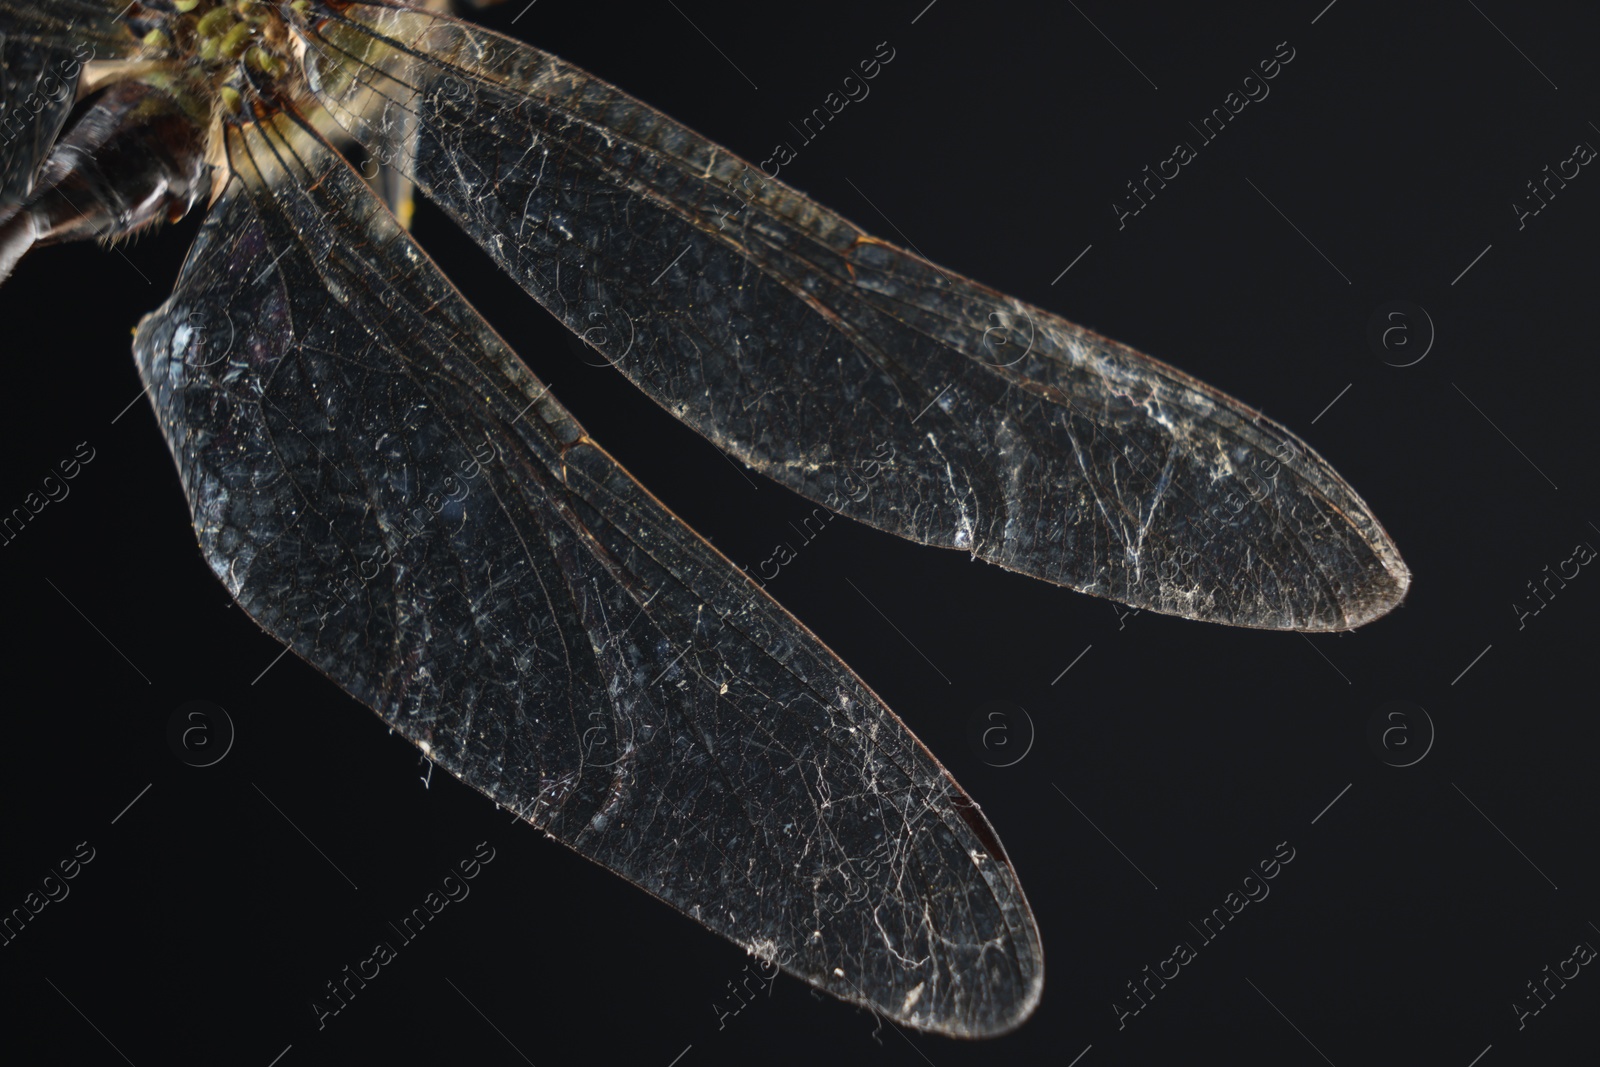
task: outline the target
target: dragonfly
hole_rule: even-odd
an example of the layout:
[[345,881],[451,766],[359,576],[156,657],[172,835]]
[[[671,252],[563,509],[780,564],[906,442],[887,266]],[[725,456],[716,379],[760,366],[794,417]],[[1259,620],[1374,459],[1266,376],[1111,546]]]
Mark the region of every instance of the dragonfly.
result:
[[0,0],[0,281],[40,244],[118,239],[203,209],[204,220],[170,298],[140,323],[132,347],[147,395],[176,465],[205,560],[246,614],[450,773],[556,839],[799,980],[910,1027],[961,1038],[1001,1035],[1024,1023],[1043,992],[1041,936],[1010,858],[980,807],[869,687],[754,580],[673,515],[591,438],[414,242],[405,225],[413,189],[440,209],[531,297],[652,399],[736,460],[817,504],[878,529],[1136,608],[1233,626],[1314,632],[1354,629],[1401,602],[1411,575],[1371,510],[1322,457],[1280,424],[1170,366],[880,240],[767,173],[579,68],[429,5],[350,0]]

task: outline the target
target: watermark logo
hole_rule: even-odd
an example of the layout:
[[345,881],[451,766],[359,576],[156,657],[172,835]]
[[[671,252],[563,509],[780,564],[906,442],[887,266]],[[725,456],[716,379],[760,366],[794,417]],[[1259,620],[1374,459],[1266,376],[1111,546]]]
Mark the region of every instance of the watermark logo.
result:
[[37,483],[39,488],[26,494],[20,506],[14,507],[7,513],[0,513],[0,545],[9,545],[33,519],[48,506],[65,500],[71,492],[70,482],[96,457],[96,450],[86,441],[78,444],[72,456],[61,460]]
[[1392,367],[1402,368],[1417,365],[1430,353],[1436,339],[1436,332],[1430,314],[1418,304],[1403,300],[1397,300],[1383,304],[1373,311],[1367,323],[1367,339],[1369,347],[1382,361]]
[[[81,42],[76,45],[73,56],[61,58],[51,71],[40,76],[32,83],[33,91],[21,99],[0,101],[0,136],[7,145],[18,138],[27,138],[36,134],[34,120],[48,111],[66,105],[76,92],[78,78],[84,65],[95,58],[95,48],[87,42]],[[26,88],[23,84],[8,88]]]
[[760,163],[760,169],[768,178],[777,179],[784,166],[790,165],[798,157],[800,149],[810,145],[850,104],[864,101],[872,91],[869,83],[896,57],[896,49],[886,40],[877,45],[872,57],[859,61],[855,68],[841,78],[838,89],[828,93],[820,106],[815,107],[797,122],[788,122],[797,135],[798,144],[788,141],[779,142],[768,157]]
[[1022,761],[1030,752],[1036,737],[1034,725],[1027,711],[1019,705],[1003,700],[987,701],[970,715],[967,726],[968,741],[973,752],[985,763],[992,767],[1001,768],[1014,766]]
[[326,1020],[341,1013],[370,982],[376,979],[385,967],[397,958],[399,951],[411,943],[449,904],[463,902],[471,892],[470,882],[497,856],[495,850],[485,841],[478,844],[471,858],[460,860],[454,869],[437,883],[438,887],[429,891],[418,906],[396,924],[392,920],[387,924],[396,935],[393,940],[385,939],[376,942],[370,955],[358,961],[354,968],[346,963],[338,975],[324,983],[327,996],[309,1001],[320,1030],[326,1028]]
[[845,505],[845,499],[858,504],[869,496],[876,480],[893,466],[894,450],[892,441],[873,445],[869,457],[840,465],[840,471],[822,507],[813,508],[798,527],[791,522],[791,528],[799,535],[796,542],[784,541],[775,545],[772,554],[758,564],[754,574],[748,566],[740,564],[739,569],[761,588],[778,576],[782,569],[798,557],[799,550],[814,541]]
[[1142,176],[1125,182],[1128,195],[1112,201],[1111,206],[1120,230],[1125,229],[1127,220],[1141,213],[1168,183],[1178,178],[1184,168],[1198,157],[1199,151],[1216,139],[1250,104],[1263,102],[1271,93],[1269,82],[1282,72],[1282,68],[1293,61],[1298,52],[1286,41],[1278,43],[1271,58],[1260,60],[1254,69],[1241,78],[1237,88],[1229,91],[1218,106],[1201,118],[1198,125],[1191,121],[1189,125],[1200,142],[1198,146],[1187,140],[1176,143],[1169,155],[1152,168],[1148,164],[1143,167]]
[[56,866],[36,881],[20,902],[9,911],[0,915],[0,946],[7,946],[19,936],[21,931],[30,923],[50,904],[65,901],[72,888],[67,884],[81,872],[82,866],[92,862],[96,855],[95,849],[85,840],[77,845],[72,857],[60,860]]
[[[183,365],[192,369],[205,369],[223,361],[231,351],[236,337],[236,329],[226,308],[221,311],[223,322],[214,322],[212,310],[196,308],[189,311],[184,323],[175,331],[172,348],[180,353]],[[268,267],[277,265],[275,259]]]
[[1587,942],[1577,942],[1571,954],[1553,967],[1547,963],[1542,969],[1538,978],[1527,980],[1526,985],[1530,995],[1512,1001],[1511,1007],[1517,1017],[1519,1031],[1526,1028],[1527,1020],[1540,1014],[1567,985],[1568,981],[1575,979],[1582,973],[1582,969],[1596,959],[1596,951],[1592,943]]
[[1035,324],[1026,307],[1021,305],[1007,306],[998,305],[985,316],[980,357],[991,366],[1002,368],[1015,365],[1028,355],[1034,347],[1036,331]]
[[236,735],[233,723],[227,711],[217,704],[202,700],[194,700],[181,705],[169,718],[166,730],[168,747],[180,761],[191,767],[207,767],[216,765],[229,754]]
[[[585,763],[599,767],[613,767],[621,762],[635,750],[633,719],[597,709],[589,713],[590,724],[581,735],[581,744]],[[623,729],[627,734],[626,738],[621,737]]]
[[1198,958],[1200,950],[1213,941],[1251,904],[1263,902],[1271,893],[1270,883],[1296,856],[1296,850],[1285,840],[1276,846],[1272,856],[1257,863],[1223,899],[1222,903],[1201,919],[1197,926],[1192,920],[1189,925],[1195,931],[1199,945],[1186,939],[1175,943],[1171,955],[1159,961],[1154,968],[1146,964],[1136,978],[1124,983],[1129,994],[1111,1002],[1117,1018],[1119,1030],[1125,1029],[1127,1020],[1141,1013],[1171,981],[1175,980],[1186,966]]
[[1381,704],[1369,719],[1367,727],[1367,740],[1370,749],[1380,761],[1391,767],[1402,768],[1413,766],[1422,761],[1430,753],[1436,736],[1434,725],[1426,709],[1410,701],[1396,700]]
[[589,366],[601,368],[618,366],[618,361],[631,352],[637,339],[637,329],[634,318],[621,308],[605,302],[592,305],[568,324],[570,330],[569,341],[581,360]]
[[[729,1018],[736,1016],[763,993],[768,997],[780,969],[775,960],[757,957],[753,971],[748,961],[741,972],[742,981],[736,986],[732,979],[726,984],[730,994],[725,1003],[721,998],[711,1004],[719,1023],[718,1030],[724,1029]],[[751,981],[755,982],[755,990],[751,989]],[[747,1001],[745,994],[750,994]]]
[[1562,160],[1553,168],[1548,164],[1544,166],[1538,177],[1526,181],[1524,185],[1529,195],[1512,201],[1512,209],[1517,219],[1519,231],[1526,228],[1527,220],[1540,214],[1569,182],[1579,176],[1582,168],[1595,159],[1597,154],[1595,148],[1587,142],[1577,142],[1568,157]]
[[1514,601],[1511,605],[1517,617],[1519,631],[1525,629],[1527,620],[1541,613],[1558,594],[1567,588],[1568,583],[1579,575],[1583,567],[1596,558],[1596,550],[1587,542],[1577,543],[1568,558],[1558,562],[1553,571],[1550,564],[1545,564],[1539,577],[1527,581],[1526,586],[1531,596],[1518,602]]

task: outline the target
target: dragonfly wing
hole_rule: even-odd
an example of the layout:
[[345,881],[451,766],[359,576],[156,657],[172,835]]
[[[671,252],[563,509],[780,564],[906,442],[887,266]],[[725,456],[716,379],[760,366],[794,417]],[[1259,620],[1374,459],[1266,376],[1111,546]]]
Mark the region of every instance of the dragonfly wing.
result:
[[228,133],[231,179],[208,215],[172,299],[140,325],[136,359],[181,475],[205,558],[249,615],[461,779],[578,851],[806,982],[913,1026],[968,1037],[1003,1032],[1024,1020],[1040,994],[1043,956],[1032,916],[1009,862],[983,815],[916,738],[834,654],[636,483],[554,400],[424,255],[354,172],[318,138],[284,124]]
[[1410,576],[1393,544],[1365,504],[1323,459],[1287,430],[1222,393],[1138,352],[948,271],[884,242],[617,89],[532,47],[445,16],[358,2],[303,30],[314,87],[337,122],[370,148],[402,121],[419,128],[414,154],[397,163],[523,287],[667,409],[742,461],[816,502],[913,541],[956,548],[1036,577],[1159,612],[1246,626],[1310,630],[1350,629],[1386,612],[1403,597]]

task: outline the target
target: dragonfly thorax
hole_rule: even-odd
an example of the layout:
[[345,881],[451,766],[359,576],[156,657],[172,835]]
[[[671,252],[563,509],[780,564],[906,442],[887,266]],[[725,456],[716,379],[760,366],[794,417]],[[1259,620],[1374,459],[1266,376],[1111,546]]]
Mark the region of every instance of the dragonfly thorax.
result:
[[285,80],[296,67],[289,49],[290,33],[285,18],[303,16],[308,8],[307,0],[284,4],[255,0],[144,0],[135,4],[125,22],[140,38],[147,59],[177,63],[210,91],[215,108],[225,117],[248,112],[259,118],[276,109],[285,87]]

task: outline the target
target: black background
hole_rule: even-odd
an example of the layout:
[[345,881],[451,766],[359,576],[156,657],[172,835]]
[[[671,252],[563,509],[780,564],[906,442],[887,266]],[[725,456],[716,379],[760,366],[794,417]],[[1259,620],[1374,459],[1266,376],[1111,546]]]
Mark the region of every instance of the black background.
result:
[[[1285,422],[1331,460],[1383,519],[1416,576],[1407,602],[1357,634],[1312,636],[1244,631],[1143,614],[834,521],[768,587],[875,688],[981,803],[1004,839],[1039,919],[1049,965],[1039,1012],[1014,1036],[975,1045],[899,1030],[785,977],[741,1011],[728,990],[750,976],[743,952],[520,823],[425,763],[415,750],[249,623],[200,561],[175,474],[127,356],[131,327],[167,294],[195,221],[111,253],[85,247],[40,251],[0,293],[2,508],[9,512],[85,440],[96,457],[0,554],[7,610],[2,908],[8,912],[85,840],[96,858],[0,952],[9,1043],[37,1062],[315,1064],[394,1057],[402,1062],[699,1064],[749,1062],[1133,1064],[1198,1059],[1284,1064],[1577,1063],[1593,1056],[1600,978],[1589,966],[1520,1027],[1512,1003],[1584,940],[1600,946],[1593,621],[1600,580],[1584,570],[1518,626],[1528,587],[1600,535],[1593,456],[1593,252],[1600,180],[1588,167],[1520,230],[1511,203],[1581,140],[1598,146],[1593,16],[1496,2],[1393,6],[1356,0],[1181,10],[1124,5],[934,3],[781,5],[685,0],[629,6],[561,0],[511,1],[489,20],[604,77],[755,161],[886,40],[896,57],[781,175],[874,233],[1182,367]],[[642,481],[735,561],[755,567],[810,506],[730,462],[646,401],[424,209],[416,234],[567,405]],[[496,857],[430,927],[320,1031],[309,1003],[485,840]],[[1110,205],[1146,164],[1153,166],[1284,40],[1296,58],[1121,231]],[[168,746],[168,718],[196,698],[225,707],[238,735],[214,767],[187,767]],[[1295,858],[1213,943],[1191,929],[1283,842]],[[1370,316],[1396,299],[1424,307],[1437,337],[1420,363],[1428,326],[1412,314],[1409,349],[1383,353],[1367,343]],[[1122,1027],[1113,1004],[1182,940],[1199,956]],[[994,700],[1014,705],[1006,732],[975,748],[968,726]],[[1368,724],[1407,701],[1391,763],[1379,759]]]

